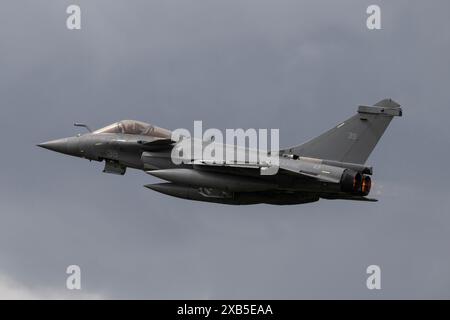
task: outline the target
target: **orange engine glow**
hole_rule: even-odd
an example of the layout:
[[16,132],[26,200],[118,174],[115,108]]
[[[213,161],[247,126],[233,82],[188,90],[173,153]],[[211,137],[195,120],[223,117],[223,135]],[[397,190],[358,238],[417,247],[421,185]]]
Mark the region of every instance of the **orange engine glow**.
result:
[[361,191],[364,196],[368,195],[370,191],[371,187],[371,178],[368,176],[364,176],[362,180]]
[[356,173],[353,179],[353,191],[358,192],[356,191],[360,190],[362,182],[362,177],[360,173]]

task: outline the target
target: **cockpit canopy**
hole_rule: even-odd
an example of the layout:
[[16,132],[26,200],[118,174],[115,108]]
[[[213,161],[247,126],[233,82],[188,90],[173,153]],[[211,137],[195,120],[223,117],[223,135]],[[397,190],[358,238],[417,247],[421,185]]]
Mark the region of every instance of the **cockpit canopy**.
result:
[[144,135],[161,138],[170,139],[171,137],[171,133],[169,130],[154,126],[144,122],[132,120],[122,120],[97,130],[93,132],[94,134],[107,133],[120,133],[125,134]]

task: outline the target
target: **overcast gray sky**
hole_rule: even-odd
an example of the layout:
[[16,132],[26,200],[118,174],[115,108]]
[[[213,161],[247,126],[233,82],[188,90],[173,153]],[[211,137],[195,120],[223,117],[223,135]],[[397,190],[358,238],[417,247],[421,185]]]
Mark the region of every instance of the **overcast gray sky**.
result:
[[[134,1],[78,0],[64,1],[2,0],[0,12],[0,132],[2,139],[0,193],[0,297],[53,298],[315,298],[450,298],[450,215],[449,182],[450,52],[449,1],[418,1],[182,0]],[[280,144],[285,147],[311,138],[353,114],[359,104],[372,104],[388,96],[403,105],[404,117],[394,120],[367,163],[374,166],[374,196],[380,199],[378,203],[321,200],[311,204],[291,206],[256,205],[239,207],[195,202],[173,198],[147,190],[142,185],[158,181],[145,173],[129,170],[124,177],[102,174],[102,165],[36,148],[35,143],[77,134],[72,122],[83,121],[96,128],[121,119],[137,119],[170,129],[192,128],[194,120],[204,120],[204,127],[225,128],[280,128]],[[65,290],[66,266],[77,263],[82,268],[82,291],[76,292]],[[82,7],[82,30],[69,32],[65,27],[67,5],[75,3]],[[376,3],[382,9],[382,30],[370,31],[365,26],[367,5]],[[366,289],[366,266],[377,263],[382,269],[381,291]]]

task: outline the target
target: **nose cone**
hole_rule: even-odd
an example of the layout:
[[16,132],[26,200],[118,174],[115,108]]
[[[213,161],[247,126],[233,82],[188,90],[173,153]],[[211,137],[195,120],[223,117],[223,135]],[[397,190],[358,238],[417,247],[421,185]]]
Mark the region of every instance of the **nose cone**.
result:
[[60,139],[44,142],[37,145],[37,146],[53,151],[62,153],[66,153],[67,151],[67,140],[65,137],[64,139]]
[[37,146],[53,151],[65,154],[77,156],[79,155],[78,141],[76,137],[69,137],[71,138],[66,138],[49,141],[38,144]]

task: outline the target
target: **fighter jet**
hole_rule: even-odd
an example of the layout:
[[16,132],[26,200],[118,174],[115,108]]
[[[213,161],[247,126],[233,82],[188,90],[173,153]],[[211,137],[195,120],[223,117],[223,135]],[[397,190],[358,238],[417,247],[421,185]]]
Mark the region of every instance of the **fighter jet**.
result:
[[173,162],[173,150],[186,140],[173,138],[172,131],[151,125],[142,121],[123,120],[94,131],[84,124],[76,123],[75,125],[87,128],[88,133],[38,144],[39,147],[69,155],[106,163],[102,172],[123,175],[130,168],[141,170],[167,182],[144,185],[150,189],[168,195],[184,199],[234,205],[260,204],[287,205],[315,202],[321,199],[337,199],[367,201],[378,201],[370,197],[372,167],[365,164],[369,156],[390,123],[394,116],[402,116],[402,110],[399,104],[390,99],[385,99],[372,106],[359,106],[356,114],[320,135],[302,144],[278,150],[277,155],[278,159],[276,175],[262,175],[260,171],[272,165],[265,162],[241,163],[234,161],[216,162],[190,156],[180,163]]

